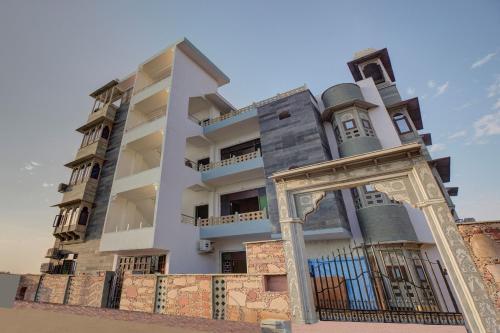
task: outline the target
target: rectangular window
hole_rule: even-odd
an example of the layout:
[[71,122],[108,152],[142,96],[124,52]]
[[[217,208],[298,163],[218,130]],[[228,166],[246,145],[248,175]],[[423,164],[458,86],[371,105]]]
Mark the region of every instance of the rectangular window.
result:
[[368,129],[372,129],[371,125],[369,121],[365,119],[362,119],[362,123],[364,128]]
[[198,218],[204,219],[208,218],[209,205],[200,205],[195,207],[195,217],[196,221]]
[[376,192],[375,188],[372,185],[368,184],[369,185],[364,185],[365,192],[368,193]]
[[354,120],[355,119],[351,119],[343,122],[343,127],[344,125],[345,130],[350,130],[356,128],[356,124]]

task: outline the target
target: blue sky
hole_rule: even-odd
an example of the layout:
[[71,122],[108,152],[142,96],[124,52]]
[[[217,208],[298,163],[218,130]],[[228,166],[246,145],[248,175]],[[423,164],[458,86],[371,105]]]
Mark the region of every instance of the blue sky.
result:
[[452,156],[451,185],[461,187],[456,200],[458,215],[482,220],[499,218],[500,108],[500,2],[496,1],[343,1],[47,1],[3,0],[0,4],[0,116],[0,152],[2,157],[0,179],[0,222],[3,231],[0,237],[0,269],[21,272],[36,271],[45,251],[52,244],[51,225],[56,210],[48,206],[58,201],[57,184],[68,180],[69,172],[62,165],[73,157],[82,138],[74,130],[86,119],[92,103],[88,93],[113,78],[122,77],[135,70],[137,64],[185,35],[231,78],[231,83],[221,89],[221,93],[236,106],[242,106],[306,83],[316,95],[335,83],[353,82],[346,63],[351,60],[354,52],[367,47],[388,48],[399,88],[404,98],[419,96],[425,130],[433,135],[433,157]]

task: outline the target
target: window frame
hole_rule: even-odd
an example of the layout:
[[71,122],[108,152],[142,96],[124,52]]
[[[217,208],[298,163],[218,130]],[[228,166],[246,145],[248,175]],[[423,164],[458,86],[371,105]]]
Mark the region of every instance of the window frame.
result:
[[361,119],[361,120],[363,128],[372,130],[373,128],[370,121],[366,119],[362,118]]
[[[411,133],[413,132],[413,129],[406,115],[400,112],[397,113],[392,116],[392,118],[393,122],[396,128],[396,129],[400,135]],[[406,131],[402,131],[399,125],[399,122],[403,120],[408,128],[408,130]],[[396,119],[396,117],[400,117],[399,116],[403,118]]]
[[[345,130],[347,131],[352,130],[357,128],[357,126],[356,122],[354,118],[352,118],[348,120],[342,122],[344,129]],[[348,128],[346,125],[347,123],[351,122],[352,122],[353,126],[352,128]]]

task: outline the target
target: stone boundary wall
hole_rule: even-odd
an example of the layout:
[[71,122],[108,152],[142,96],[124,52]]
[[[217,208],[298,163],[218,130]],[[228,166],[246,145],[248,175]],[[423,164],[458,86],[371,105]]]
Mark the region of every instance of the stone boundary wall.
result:
[[164,314],[205,318],[212,319],[212,280],[211,276],[205,275],[167,275],[158,277],[158,286],[157,295],[156,312]]
[[39,286],[37,295],[36,300],[42,303],[47,303],[64,304],[66,295],[66,291],[70,277],[69,275],[53,275],[47,274],[43,275]]
[[267,319],[281,319],[290,320],[291,316],[290,311],[290,303],[288,291],[266,291],[266,276],[260,275],[243,275],[234,275],[224,276],[226,283],[227,294],[226,319],[234,321],[242,321],[255,323]]
[[478,222],[458,224],[458,229],[471,253],[473,259],[488,289],[488,293],[498,311],[500,311],[500,221],[493,221],[491,222]]
[[138,275],[134,275],[126,272],[123,281],[119,309],[123,310],[145,312],[154,312],[155,304],[155,298],[157,279],[157,275],[152,274]]
[[54,274],[35,275],[27,274],[21,276],[16,295],[17,300],[46,303],[59,304],[80,305],[94,307],[105,307],[109,288],[109,282],[112,276],[112,272],[97,272],[93,274],[70,275]]
[[277,240],[275,241],[269,241],[249,242],[245,243],[247,260],[247,274],[286,274],[285,254],[282,240]]
[[35,298],[39,283],[41,275],[26,274],[20,276],[20,281],[17,289],[16,296],[16,300],[28,301],[32,302],[35,301]]
[[70,277],[69,284],[67,290],[67,295],[66,304],[73,305],[82,305],[92,307],[105,307],[109,290],[109,283],[112,277],[112,272],[98,272],[95,274],[84,274]]

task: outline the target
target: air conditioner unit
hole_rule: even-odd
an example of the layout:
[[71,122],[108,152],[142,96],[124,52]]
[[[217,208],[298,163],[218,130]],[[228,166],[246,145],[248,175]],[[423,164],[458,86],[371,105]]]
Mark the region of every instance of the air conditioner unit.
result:
[[209,240],[199,240],[198,247],[198,251],[204,253],[208,253],[213,252],[213,242],[212,242]]

